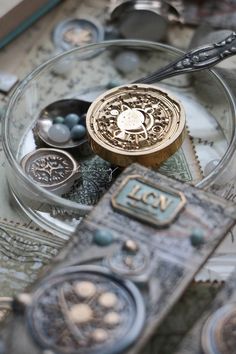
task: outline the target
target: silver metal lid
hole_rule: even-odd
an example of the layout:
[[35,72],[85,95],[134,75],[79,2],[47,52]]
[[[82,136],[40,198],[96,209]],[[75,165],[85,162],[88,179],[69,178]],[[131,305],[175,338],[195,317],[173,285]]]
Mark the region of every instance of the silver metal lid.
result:
[[110,16],[112,21],[116,21],[120,32],[125,38],[139,39],[146,40],[157,41],[165,37],[167,30],[169,18],[178,18],[179,16],[178,11],[171,5],[163,1],[156,1],[134,0],[129,1],[122,1],[113,2],[111,6]]

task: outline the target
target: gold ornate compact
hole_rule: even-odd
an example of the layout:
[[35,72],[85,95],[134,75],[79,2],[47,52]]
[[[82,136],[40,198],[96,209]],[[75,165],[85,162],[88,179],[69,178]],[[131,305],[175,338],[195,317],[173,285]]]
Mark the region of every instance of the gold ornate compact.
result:
[[141,84],[129,84],[131,85],[120,86],[110,90],[99,96],[91,105],[87,113],[86,122],[89,141],[94,152],[106,160],[120,166],[126,166],[133,162],[137,162],[147,166],[156,166],[167,159],[176,152],[183,142],[185,134],[185,115],[183,107],[173,96],[163,90],[151,85]]

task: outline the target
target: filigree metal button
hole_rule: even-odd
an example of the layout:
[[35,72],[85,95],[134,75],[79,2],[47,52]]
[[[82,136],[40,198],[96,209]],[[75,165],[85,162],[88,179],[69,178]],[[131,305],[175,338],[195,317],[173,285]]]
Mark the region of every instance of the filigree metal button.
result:
[[26,155],[21,161],[21,165],[26,174],[32,179],[40,185],[40,186],[58,194],[62,194],[68,191],[71,187],[71,186],[78,177],[79,175],[79,165],[70,154],[62,150],[55,149],[49,148],[42,148],[34,151]]
[[92,103],[87,113],[86,122],[88,135],[91,146],[95,153],[109,161],[120,166],[126,166],[133,162],[138,162],[147,166],[151,166],[158,165],[172,155],[181,145],[183,141],[185,133],[185,117],[184,110],[181,104],[168,93],[154,86],[141,84],[132,84],[111,89],[100,96]]
[[205,354],[216,354],[220,353],[225,354],[231,354],[235,352],[236,344],[236,338],[235,334],[236,330],[236,303],[232,303],[224,306],[219,309],[210,316],[203,327],[202,332],[201,340],[203,349]]
[[145,315],[143,301],[138,289],[131,282],[120,280],[109,273],[105,268],[92,266],[79,266],[66,268],[47,278],[33,295],[31,304],[26,308],[26,315],[29,331],[38,345],[45,350],[51,350],[56,353],[65,354],[113,354],[122,352],[136,340],[142,330]]

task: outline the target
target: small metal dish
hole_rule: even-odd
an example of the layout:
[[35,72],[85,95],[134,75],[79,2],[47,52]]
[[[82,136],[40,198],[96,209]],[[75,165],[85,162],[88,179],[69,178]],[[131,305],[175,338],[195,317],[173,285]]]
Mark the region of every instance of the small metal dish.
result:
[[91,103],[84,100],[70,99],[65,99],[63,100],[56,101],[47,106],[41,111],[37,120],[36,125],[34,129],[34,133],[45,143],[49,146],[56,148],[60,148],[67,149],[76,147],[83,144],[87,141],[86,137],[76,141],[71,139],[65,143],[56,143],[48,138],[48,132],[49,128],[53,125],[53,119],[58,116],[65,116],[70,113],[75,113],[79,115],[79,116],[83,116],[87,111]]
[[100,42],[100,41],[104,40],[104,30],[101,24],[95,20],[91,18],[86,18],[80,19],[74,18],[70,18],[65,20],[58,23],[54,29],[52,34],[52,38],[55,46],[60,49],[65,51],[83,45]]

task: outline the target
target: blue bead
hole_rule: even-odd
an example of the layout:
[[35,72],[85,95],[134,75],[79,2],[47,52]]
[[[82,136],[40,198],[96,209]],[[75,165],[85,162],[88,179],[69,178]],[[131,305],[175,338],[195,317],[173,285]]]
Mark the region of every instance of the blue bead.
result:
[[79,140],[83,138],[86,134],[86,129],[83,125],[79,124],[80,125],[75,125],[71,130],[71,138],[74,140]]
[[65,121],[64,117],[60,116],[58,116],[53,119],[53,124],[64,124],[64,119]]
[[195,229],[193,229],[190,236],[190,239],[192,246],[197,247],[201,246],[205,241],[204,238],[204,234],[202,230],[197,228]]
[[113,234],[109,230],[101,229],[100,230],[96,230],[94,234],[93,239],[94,243],[98,245],[103,247],[104,246],[110,245],[113,241]]
[[69,113],[71,114],[66,115],[64,122],[64,124],[68,126],[69,129],[71,129],[76,125],[79,123],[80,118],[77,114],[73,113]]

